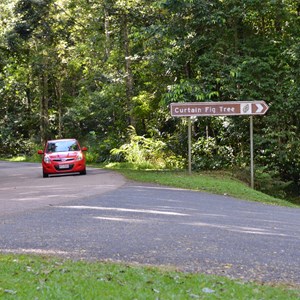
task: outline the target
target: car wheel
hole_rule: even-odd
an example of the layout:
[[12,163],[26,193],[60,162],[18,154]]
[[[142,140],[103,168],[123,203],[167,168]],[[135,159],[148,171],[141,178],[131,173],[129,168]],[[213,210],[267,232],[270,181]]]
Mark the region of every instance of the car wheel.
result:
[[47,178],[49,175],[48,174],[43,172],[43,178]]
[[84,169],[84,170],[80,172],[80,175],[86,175],[86,169]]

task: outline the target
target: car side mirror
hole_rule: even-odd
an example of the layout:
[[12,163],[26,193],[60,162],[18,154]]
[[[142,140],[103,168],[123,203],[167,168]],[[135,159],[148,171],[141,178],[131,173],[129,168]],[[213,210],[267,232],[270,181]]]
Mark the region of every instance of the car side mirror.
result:
[[81,150],[84,151],[88,151],[88,148],[86,147],[82,147]]
[[45,153],[44,152],[43,150],[38,150],[38,152],[37,153],[41,155]]

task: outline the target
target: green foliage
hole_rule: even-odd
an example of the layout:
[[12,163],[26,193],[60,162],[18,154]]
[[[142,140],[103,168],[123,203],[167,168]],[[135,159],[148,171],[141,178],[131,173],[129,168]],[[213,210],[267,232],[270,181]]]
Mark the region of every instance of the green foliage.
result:
[[233,150],[230,146],[218,144],[216,138],[209,137],[207,138],[202,137],[192,144],[192,165],[194,170],[214,170],[227,169],[233,166],[234,160]]
[[289,185],[293,182],[285,182],[281,180],[279,174],[275,172],[271,172],[265,167],[257,167],[255,171],[255,188],[269,195],[273,196],[277,198],[285,199],[287,195],[286,194],[286,190]]
[[143,169],[148,169],[175,168],[182,167],[182,159],[177,157],[169,151],[168,151],[165,143],[159,140],[152,138],[147,138],[143,136],[139,136],[137,135],[134,127],[130,126],[128,130],[129,138],[129,143],[125,143],[119,148],[112,149],[111,153],[117,161],[123,160],[127,162],[132,163],[138,168]]
[[289,130],[283,131],[277,131],[271,132],[267,128],[265,138],[261,140],[258,144],[258,149],[260,149],[257,156],[257,162],[259,166],[264,166],[264,172],[272,174],[272,180],[275,182],[281,181],[286,183],[285,186],[286,191],[287,191],[286,187],[293,182],[298,187],[300,183],[300,142],[297,136],[298,128],[294,128],[291,126]]
[[96,163],[109,162],[111,159],[111,150],[119,146],[121,143],[118,137],[116,135],[115,137],[111,135],[105,138],[99,138],[96,133],[95,131],[91,131],[87,137],[86,142],[89,148],[89,150],[86,154],[87,161],[90,163]]
[[193,82],[190,80],[181,80],[180,84],[175,84],[168,86],[168,92],[164,97],[166,103],[168,104],[174,102],[187,102],[204,101],[204,100],[206,96],[209,100],[213,94],[205,95],[203,92],[202,88],[200,87],[198,82]]

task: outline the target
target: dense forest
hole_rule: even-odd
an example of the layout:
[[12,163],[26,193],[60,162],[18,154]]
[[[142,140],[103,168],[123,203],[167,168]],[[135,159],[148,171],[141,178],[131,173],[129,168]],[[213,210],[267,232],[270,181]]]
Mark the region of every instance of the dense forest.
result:
[[[75,137],[91,148],[90,158],[98,161],[121,160],[136,161],[141,154],[144,159],[162,167],[185,167],[187,151],[187,119],[171,117],[169,106],[170,102],[264,100],[270,107],[266,115],[254,117],[254,139],[256,176],[269,184],[276,185],[286,186],[289,192],[299,193],[300,178],[300,5],[298,0],[51,0],[1,0],[0,8],[0,156],[31,154],[48,138]],[[249,117],[199,117],[193,120],[193,170],[217,169],[248,170],[250,157]]]

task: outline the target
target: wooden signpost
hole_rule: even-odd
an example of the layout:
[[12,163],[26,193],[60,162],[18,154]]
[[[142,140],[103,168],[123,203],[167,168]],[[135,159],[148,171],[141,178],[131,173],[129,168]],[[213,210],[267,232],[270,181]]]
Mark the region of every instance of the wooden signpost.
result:
[[188,117],[188,144],[189,170],[189,174],[191,174],[191,117],[206,116],[250,116],[250,144],[251,160],[250,164],[251,168],[251,187],[254,188],[254,176],[253,133],[253,115],[264,115],[267,111],[269,107],[264,101],[260,100],[256,101],[237,101],[215,102],[197,102],[175,103],[171,103],[170,108],[171,115],[174,117]]

